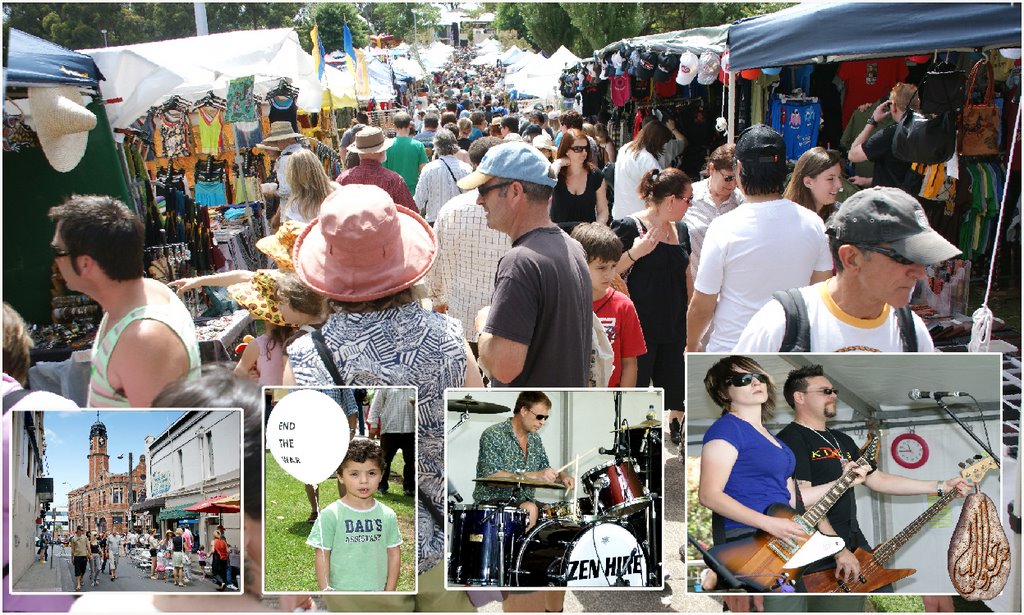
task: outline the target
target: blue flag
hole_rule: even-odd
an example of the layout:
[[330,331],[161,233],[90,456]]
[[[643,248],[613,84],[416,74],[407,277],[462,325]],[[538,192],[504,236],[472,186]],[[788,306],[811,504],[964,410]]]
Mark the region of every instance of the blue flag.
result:
[[346,23],[343,27],[343,32],[344,50],[351,60],[353,68],[356,64],[357,60],[355,51],[353,46],[351,33]]

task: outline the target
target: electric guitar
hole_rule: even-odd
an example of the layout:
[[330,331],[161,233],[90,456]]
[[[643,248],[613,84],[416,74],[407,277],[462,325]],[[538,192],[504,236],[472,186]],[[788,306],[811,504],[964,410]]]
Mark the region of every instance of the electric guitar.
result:
[[[826,493],[823,497],[801,514],[785,503],[777,503],[768,507],[764,514],[780,518],[792,519],[802,527],[808,536],[792,540],[780,539],[762,530],[750,537],[716,546],[708,552],[739,578],[766,591],[792,591],[805,566],[821,559],[835,554],[845,547],[845,541],[840,537],[823,534],[815,529],[819,522],[859,476],[854,468],[849,468]],[[867,442],[858,454],[857,465],[877,466],[878,444],[878,435],[872,432]]]
[[[878,547],[872,553],[858,547],[854,553],[860,564],[860,574],[857,579],[848,583],[836,579],[834,570],[825,570],[808,574],[802,578],[807,591],[815,593],[867,593],[914,574],[917,569],[888,569],[883,567],[884,563],[890,559],[933,517],[957,497],[959,492],[955,489],[944,495],[895,536]],[[976,456],[960,464],[962,477],[975,484],[979,483],[987,472],[998,467],[992,458]]]

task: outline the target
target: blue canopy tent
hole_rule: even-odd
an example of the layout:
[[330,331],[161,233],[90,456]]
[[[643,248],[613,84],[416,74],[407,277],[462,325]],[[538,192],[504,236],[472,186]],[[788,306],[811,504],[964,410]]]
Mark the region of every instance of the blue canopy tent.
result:
[[770,14],[738,21],[730,26],[728,36],[731,70],[736,71],[755,68],[924,54],[948,50],[975,50],[1021,46],[1021,3],[863,3],[849,2],[844,3],[805,3]]
[[48,85],[74,85],[95,89],[103,76],[90,56],[76,52],[18,30],[11,28],[9,38],[7,64],[4,68],[4,79],[6,87],[22,87]]

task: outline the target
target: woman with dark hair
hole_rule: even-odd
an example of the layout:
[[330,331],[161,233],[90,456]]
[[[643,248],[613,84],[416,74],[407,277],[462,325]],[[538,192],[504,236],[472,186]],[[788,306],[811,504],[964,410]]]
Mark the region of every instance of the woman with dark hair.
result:
[[817,213],[824,221],[840,207],[836,199],[843,187],[842,180],[842,171],[839,152],[820,147],[816,147],[807,151],[798,159],[783,197]]
[[586,134],[581,129],[570,129],[564,134],[557,151],[556,158],[559,163],[557,174],[557,183],[553,191],[550,210],[550,219],[568,233],[579,223],[596,221],[608,225],[609,217],[606,188],[603,174],[593,162],[591,150]]
[[624,145],[621,149],[615,163],[614,190],[614,205],[617,217],[622,217],[642,211],[645,206],[644,200],[638,196],[637,190],[645,173],[651,170],[662,170],[658,160],[666,145],[673,137],[671,131],[661,122],[654,120],[646,124],[640,131],[635,140]]
[[651,384],[665,389],[665,407],[670,410],[670,418],[682,421],[684,406],[684,352],[686,332],[687,290],[686,274],[689,256],[689,234],[682,219],[692,200],[691,178],[678,169],[655,170],[647,171],[641,180],[638,193],[646,207],[641,212],[613,221],[612,229],[628,249],[624,251],[615,270],[627,278],[627,286],[639,318],[648,353],[637,357],[637,386],[645,387]]

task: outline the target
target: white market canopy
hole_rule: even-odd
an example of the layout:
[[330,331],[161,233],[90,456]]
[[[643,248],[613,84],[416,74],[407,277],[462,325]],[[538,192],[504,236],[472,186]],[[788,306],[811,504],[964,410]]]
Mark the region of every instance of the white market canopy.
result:
[[112,128],[126,128],[151,107],[175,94],[189,100],[198,100],[211,90],[219,96],[225,97],[230,79],[255,75],[255,94],[262,95],[273,89],[281,78],[290,78],[293,85],[299,89],[298,107],[309,112],[319,112],[324,90],[317,78],[312,56],[303,50],[293,28],[277,29],[233,32],[126,46],[85,50],[81,51],[92,57],[106,78],[101,87],[104,97],[121,101],[107,105],[107,112]]
[[438,72],[449,60],[454,52],[454,47],[440,42],[436,41],[427,48],[419,51],[419,55],[424,65],[425,70],[429,72]]

